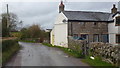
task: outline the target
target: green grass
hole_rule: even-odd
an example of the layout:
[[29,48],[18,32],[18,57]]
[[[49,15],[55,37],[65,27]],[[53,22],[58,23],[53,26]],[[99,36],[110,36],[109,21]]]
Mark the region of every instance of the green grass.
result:
[[21,32],[12,32],[11,31],[10,36],[15,37],[16,37],[20,38],[21,36]]
[[[90,59],[88,55],[87,57],[81,60],[86,63],[87,63],[92,66],[94,67],[92,68],[118,68],[109,63],[102,61],[100,58],[96,57],[95,60]],[[54,46],[50,44],[46,43],[41,43],[44,45],[51,47],[55,47],[59,48],[65,52],[66,53],[77,58],[83,58],[83,55],[80,55],[82,54],[68,48],[66,48],[58,46]]]
[[48,43],[42,43],[42,44],[47,46],[50,47],[54,47],[54,46]]
[[36,43],[36,41],[30,40],[20,40],[18,41],[25,42],[32,43]]
[[82,55],[76,51],[75,51],[71,49],[59,46],[54,46],[48,43],[42,43],[42,44],[50,47],[54,47],[58,48],[62,50],[66,53],[77,58],[82,58],[84,56]]
[[116,67],[111,64],[104,61],[101,61],[103,60],[98,57],[95,57],[94,61],[92,58],[91,60],[89,56],[88,56],[84,59],[81,60],[86,63],[87,63],[92,66],[94,67],[92,68],[119,68],[117,67]]

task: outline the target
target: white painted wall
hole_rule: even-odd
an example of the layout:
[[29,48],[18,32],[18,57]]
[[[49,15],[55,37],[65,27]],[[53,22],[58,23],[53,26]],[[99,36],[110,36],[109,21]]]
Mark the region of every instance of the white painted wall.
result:
[[113,23],[109,23],[108,26],[108,31],[111,35],[112,33],[117,34],[118,32],[118,26],[115,26],[115,22]]
[[55,24],[59,24],[64,22],[61,22],[65,19],[68,20],[66,16],[61,12],[57,17]]
[[114,18],[113,17],[114,21],[113,23],[109,23],[108,26],[109,39],[109,43],[117,45],[116,42],[116,34],[120,34],[120,26],[115,26],[115,20],[116,22],[115,18],[116,16],[120,16],[120,14],[117,14]]
[[56,24],[55,27],[55,43],[53,44],[64,47],[68,47],[68,42],[67,38],[68,34],[67,31],[68,33],[67,28],[67,24],[63,24],[65,23],[61,24]]
[[[63,22],[64,18],[66,20],[68,20],[66,16],[61,12],[58,16],[54,25],[54,28],[52,32],[50,33],[53,34],[54,34],[54,45],[65,47],[68,47],[68,41],[67,36],[68,38],[68,29],[67,22]],[[52,40],[52,38],[50,39]],[[52,41],[50,42],[52,43]]]
[[117,34],[109,34],[109,43],[114,44],[116,44],[116,37],[115,39],[116,35]]
[[118,28],[118,34],[120,34],[120,25]]
[[50,33],[50,42],[53,46],[54,45],[54,27]]

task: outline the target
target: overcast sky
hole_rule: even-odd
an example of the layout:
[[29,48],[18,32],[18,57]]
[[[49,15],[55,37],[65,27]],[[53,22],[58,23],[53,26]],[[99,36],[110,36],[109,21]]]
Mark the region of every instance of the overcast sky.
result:
[[[58,12],[58,7],[60,2],[5,2],[3,3],[2,4],[2,9],[3,11],[1,12],[6,12],[6,4],[9,4],[9,11],[16,14],[18,16],[19,20],[22,20],[23,22],[23,26],[26,26],[34,24],[39,24],[45,29],[47,29],[52,28],[55,22],[56,18],[59,13]],[[117,6],[117,2],[73,2],[65,1],[65,10],[78,11],[91,11],[106,12],[110,12],[111,9],[113,4],[116,4]]]

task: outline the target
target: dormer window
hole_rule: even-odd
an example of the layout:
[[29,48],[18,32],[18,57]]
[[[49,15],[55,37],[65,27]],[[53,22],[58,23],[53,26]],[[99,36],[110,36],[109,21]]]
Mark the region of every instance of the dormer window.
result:
[[116,18],[116,26],[120,26],[120,16],[119,16],[117,17]]

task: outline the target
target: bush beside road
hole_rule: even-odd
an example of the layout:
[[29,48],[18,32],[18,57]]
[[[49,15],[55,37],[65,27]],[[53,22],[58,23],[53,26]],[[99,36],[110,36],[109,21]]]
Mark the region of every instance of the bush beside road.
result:
[[20,47],[17,40],[15,39],[13,40],[3,40],[2,43],[2,65],[3,65],[16,53],[20,48]]

